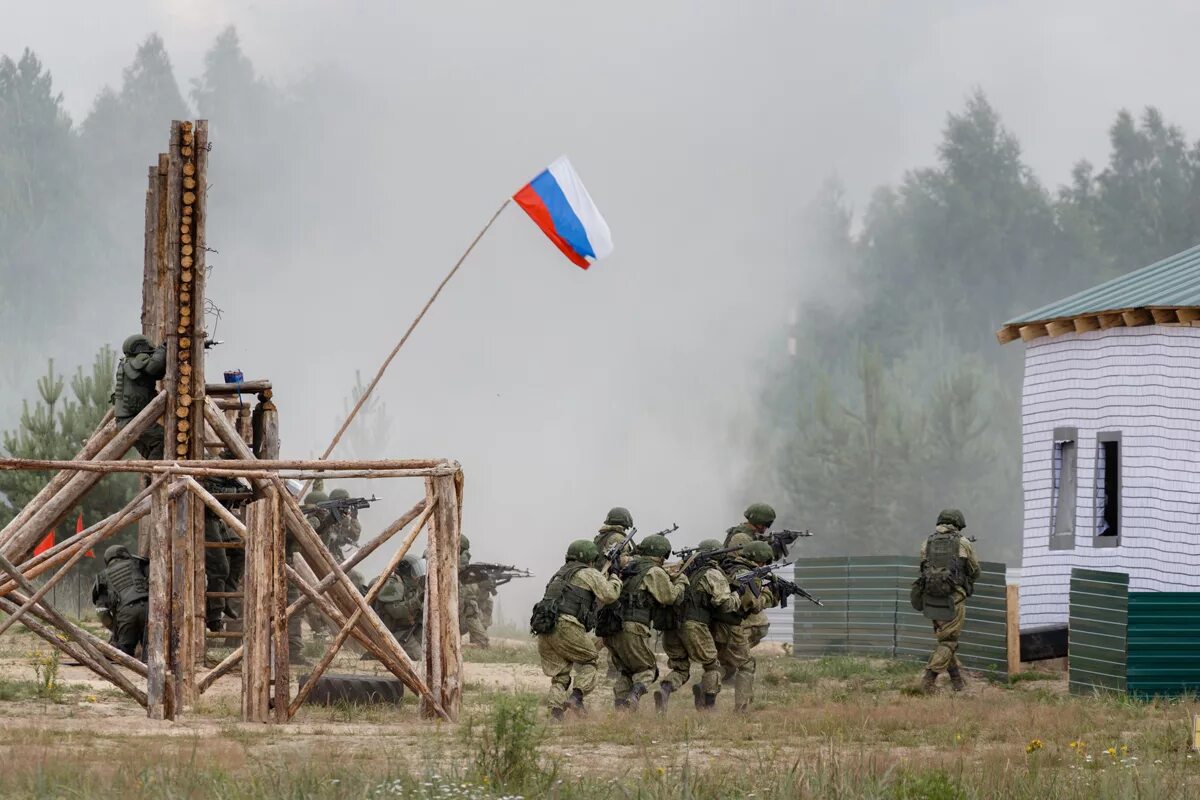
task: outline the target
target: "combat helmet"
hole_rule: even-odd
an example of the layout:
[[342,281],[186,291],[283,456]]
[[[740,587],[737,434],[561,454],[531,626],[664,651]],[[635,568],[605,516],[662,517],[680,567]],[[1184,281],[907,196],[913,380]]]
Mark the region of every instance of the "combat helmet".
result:
[[741,552],[742,556],[748,560],[760,564],[767,564],[774,560],[774,552],[770,545],[766,542],[757,540],[743,544]]
[[757,526],[770,527],[774,522],[776,518],[776,512],[769,504],[755,502],[748,506],[744,514],[745,519],[752,524]]
[[342,488],[337,488],[330,491],[328,496],[330,500],[342,500],[349,499],[350,496],[348,491]]
[[322,491],[311,491],[306,497],[304,502],[308,505],[314,505],[326,502],[331,498]]
[[127,337],[124,341],[122,347],[123,354],[128,357],[142,353],[149,353],[153,352],[155,348],[148,338],[141,334],[134,334]]
[[639,555],[655,558],[664,558],[670,553],[671,547],[669,540],[665,536],[654,534],[644,538],[635,548],[635,552]]
[[959,530],[963,530],[966,527],[964,514],[961,510],[953,508],[947,508],[940,512],[937,519],[937,525],[949,525],[953,526]]
[[616,525],[625,528],[633,527],[633,521],[631,513],[627,508],[621,507],[613,507],[608,513],[604,522],[605,525]]
[[579,539],[572,542],[569,546],[566,553],[566,561],[575,561],[585,563],[591,563],[596,561],[599,556],[599,550],[593,541],[589,539]]
[[470,550],[470,540],[465,536],[460,535],[459,549],[460,553]]
[[723,545],[718,539],[705,539],[698,544],[698,549],[703,552],[705,552],[722,549]]
[[120,558],[129,558],[131,555],[127,547],[123,545],[112,545],[106,549],[104,556],[104,560],[106,564]]

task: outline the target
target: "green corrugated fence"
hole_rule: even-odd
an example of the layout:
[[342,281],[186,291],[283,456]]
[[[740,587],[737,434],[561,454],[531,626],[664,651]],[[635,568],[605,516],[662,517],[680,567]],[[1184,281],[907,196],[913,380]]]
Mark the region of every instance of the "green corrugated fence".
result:
[[1069,659],[1071,692],[1085,695],[1100,690],[1131,694],[1139,697],[1172,696],[1200,690],[1200,592],[1129,592],[1127,575],[1123,573],[1073,569],[1071,578]]
[[1090,694],[1096,691],[1126,692],[1126,635],[1129,602],[1128,575],[1122,573],[1073,568],[1070,581],[1069,636],[1068,645],[1069,685],[1072,694]]
[[[794,651],[797,656],[848,655],[879,656],[924,662],[935,645],[930,621],[910,607],[909,589],[918,572],[919,558],[906,556],[803,558],[794,564],[795,581],[826,603],[824,608],[796,602],[794,614]],[[985,561],[974,594],[968,601],[967,622],[958,653],[965,667],[1002,676],[1006,674],[1005,564]]]

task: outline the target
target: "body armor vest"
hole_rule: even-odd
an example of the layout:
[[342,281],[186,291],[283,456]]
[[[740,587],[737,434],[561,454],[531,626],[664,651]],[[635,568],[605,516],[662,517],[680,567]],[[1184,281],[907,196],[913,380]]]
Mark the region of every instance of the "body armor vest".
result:
[[147,386],[147,378],[141,372],[127,363],[127,358],[123,358],[119,361],[115,377],[113,397],[114,415],[117,419],[128,419],[134,417],[144,409],[154,397],[155,391],[154,380],[150,378]]
[[710,570],[722,571],[718,566],[710,564],[696,573],[690,578],[684,601],[683,617],[685,621],[695,621],[708,625],[715,621],[735,625],[740,623],[742,618],[735,613],[723,612],[712,609],[710,605],[710,596],[704,592],[698,589],[700,579]]
[[119,558],[106,566],[107,580],[110,597],[115,596],[120,607],[148,599],[148,581],[142,570],[140,563],[132,558]]
[[652,611],[660,607],[647,590],[643,588],[645,576],[657,563],[648,558],[635,558],[630,565],[630,575],[624,581],[619,599],[620,615],[623,621],[650,625]]
[[595,602],[595,597],[592,591],[569,583],[577,573],[588,565],[573,562],[565,565],[555,574],[548,585],[543,599],[557,603],[558,614],[571,616],[580,621],[586,627],[590,627],[589,622]]
[[943,532],[939,531],[931,535],[927,540],[925,554],[925,566],[923,574],[925,581],[925,593],[934,597],[947,597],[957,589],[965,586],[965,577],[960,550],[960,534],[956,532]]

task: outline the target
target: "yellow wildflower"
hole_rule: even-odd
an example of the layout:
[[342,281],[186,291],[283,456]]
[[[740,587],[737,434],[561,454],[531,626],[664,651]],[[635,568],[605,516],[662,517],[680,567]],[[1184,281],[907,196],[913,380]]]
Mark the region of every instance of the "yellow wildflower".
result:
[[1039,739],[1035,738],[1028,743],[1026,747],[1026,753],[1032,753],[1043,748],[1043,742]]
[[1105,751],[1110,757],[1115,758],[1117,757],[1117,751],[1115,747],[1108,747]]

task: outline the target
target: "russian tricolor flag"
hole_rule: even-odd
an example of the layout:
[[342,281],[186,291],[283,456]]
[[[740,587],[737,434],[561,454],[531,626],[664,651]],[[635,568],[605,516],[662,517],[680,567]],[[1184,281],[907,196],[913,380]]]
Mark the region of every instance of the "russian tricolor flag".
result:
[[573,263],[586,270],[591,264],[611,253],[613,248],[609,228],[568,159],[563,155],[515,194],[513,198],[550,239]]

